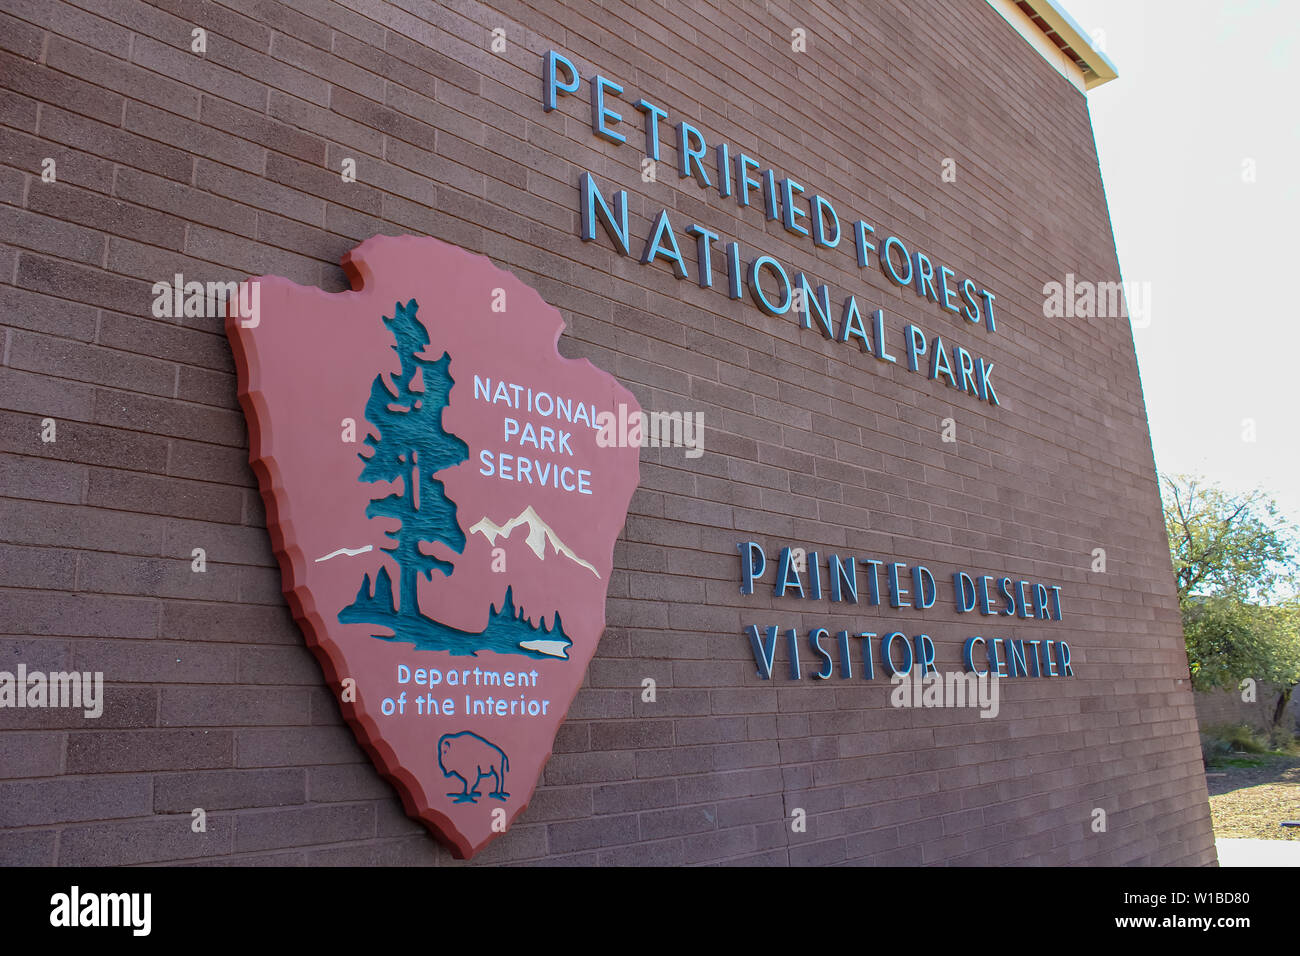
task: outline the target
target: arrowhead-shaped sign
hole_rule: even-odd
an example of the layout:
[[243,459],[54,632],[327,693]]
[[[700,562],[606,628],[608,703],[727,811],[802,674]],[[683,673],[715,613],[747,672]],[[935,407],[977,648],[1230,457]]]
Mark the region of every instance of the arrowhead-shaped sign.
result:
[[267,522],[289,604],[353,731],[382,774],[395,785],[409,814],[423,821],[460,859],[471,856],[506,829],[527,804],[603,630],[613,549],[639,478],[639,433],[619,443],[641,410],[627,389],[588,361],[566,359],[556,350],[564,319],[531,288],[487,259],[429,237],[371,237],[346,255],[342,264],[354,289],[335,294],[264,276],[226,319],[250,436],[250,458],[266,505]]

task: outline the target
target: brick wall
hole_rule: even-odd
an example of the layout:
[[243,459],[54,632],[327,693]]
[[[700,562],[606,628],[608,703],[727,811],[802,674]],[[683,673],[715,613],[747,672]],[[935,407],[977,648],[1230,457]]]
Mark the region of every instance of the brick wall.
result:
[[[1230,688],[1194,693],[1194,700],[1199,727],[1208,728],[1245,724],[1265,732],[1272,730],[1274,713],[1280,694],[1280,689],[1273,685],[1260,683],[1256,690],[1255,701],[1247,702],[1242,700],[1242,691]],[[1300,733],[1300,695],[1293,694],[1283,714],[1281,726],[1296,733]]]
[[[685,21],[658,4],[526,3],[223,0],[0,0],[0,317],[4,332],[0,387],[0,668],[103,670],[109,683],[104,716],[91,721],[60,711],[0,710],[0,861],[102,865],[161,861],[446,864],[450,859],[404,811],[357,746],[284,604],[248,454],[228,343],[216,319],[153,319],[151,285],[178,272],[204,282],[273,272],[333,291],[346,287],[339,256],[372,233],[430,234],[487,255],[536,287],[570,322],[560,348],[617,374],[647,408],[702,411],[708,428],[703,459],[648,448],[610,586],[607,630],[528,812],[478,862],[1208,864],[1216,858],[1132,337],[1126,320],[1043,320],[1041,286],[1066,275],[1119,278],[1085,100],[984,2],[698,4]],[[972,625],[943,601],[915,620],[738,592],[736,543],[753,537],[773,553],[784,544],[926,562],[941,581],[962,566],[1061,583],[1077,679],[1007,682],[998,720],[970,711],[891,709],[886,682],[758,680],[744,625],[926,629],[949,670]],[[859,296],[864,312],[884,307],[894,329],[913,321],[995,361],[1002,407],[993,408],[689,282],[577,238],[578,176],[630,191],[633,237],[664,207]],[[838,206],[986,283],[998,296],[999,333],[967,332],[914,294],[857,269],[849,252],[820,250],[672,173],[640,182],[640,95],[829,196]],[[629,146],[594,139],[585,95],[544,114],[539,104],[541,55],[551,47],[623,84]],[[193,27],[207,30],[207,54],[189,52]],[[191,808],[207,810],[207,833],[191,833]],[[658,681],[657,703],[640,702],[642,678]],[[192,548],[206,548],[207,573],[191,573]],[[808,52],[791,52],[792,28],[807,30]],[[1095,547],[1107,549],[1107,573],[1089,571]],[[340,180],[343,158],[357,159],[358,182]],[[958,442],[939,440],[944,417],[956,419]],[[792,809],[807,810],[807,833],[791,832]],[[40,441],[42,419],[57,420],[57,442]],[[492,28],[506,29],[506,52],[489,50]],[[942,158],[956,159],[956,182],[941,182]],[[57,182],[40,181],[44,158],[56,160]],[[1093,808],[1107,811],[1107,832],[1092,832]]]

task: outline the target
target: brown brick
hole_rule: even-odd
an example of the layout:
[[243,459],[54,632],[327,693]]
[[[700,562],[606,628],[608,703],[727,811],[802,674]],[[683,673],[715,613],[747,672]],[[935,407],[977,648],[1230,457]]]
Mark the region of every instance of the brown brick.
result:
[[306,770],[308,794],[312,803],[345,802],[368,800],[387,800],[392,795],[392,786],[378,776],[369,764],[341,764],[326,766],[312,767]]
[[42,44],[42,31],[33,26],[6,13],[0,13],[0,41],[3,45],[3,49],[8,50],[26,59],[37,60],[40,56]]
[[242,497],[238,489],[179,479],[164,479],[153,476],[95,468],[90,475],[87,503],[91,505],[154,514],[162,514],[228,523],[239,523],[242,508]]
[[[64,736],[56,733],[32,732],[9,732],[0,737],[0,761],[6,769],[6,774],[13,779],[28,777],[50,777],[58,775],[61,771]],[[31,820],[19,819],[16,825],[30,825]]]
[[[122,97],[67,74],[74,71],[57,72],[62,67],[41,66],[19,57],[0,53],[0,67],[11,90],[29,96],[72,106],[78,113],[107,124],[118,125],[121,120],[123,105]],[[56,37],[50,42],[59,50],[66,41]]]
[[[216,56],[197,56],[187,48],[183,50],[158,41],[147,35],[137,35],[133,41],[132,62],[151,71],[172,77],[183,77],[194,87],[244,105],[261,105],[265,103],[266,87],[218,63]],[[214,38],[209,50],[214,50],[222,44]]]
[[235,845],[238,852],[289,846],[299,846],[353,839],[364,839],[375,835],[375,812],[373,806],[364,804],[342,804],[241,813],[236,819]]
[[205,687],[164,689],[159,706],[159,721],[163,726],[182,727],[259,727],[298,726],[306,721],[308,712],[307,695],[302,691],[288,691],[282,688]]
[[151,609],[143,601],[92,595],[53,592],[3,591],[0,597],[0,631],[41,635],[134,637],[151,636],[155,629]]
[[[104,257],[105,247],[103,237],[93,230],[38,214],[9,206],[0,206],[0,228],[16,246],[37,252],[59,254],[66,258],[92,265],[100,265]],[[55,184],[41,184],[37,189],[37,201],[49,195]]]
[[116,25],[108,23],[97,16],[78,8],[75,4],[59,2],[41,3],[34,0],[22,0],[9,5],[9,11],[23,20],[119,57],[125,56],[130,46],[130,32]]
[[649,809],[672,805],[676,798],[676,786],[673,780],[651,780],[601,786],[596,787],[593,792],[593,808],[596,815]]
[[[110,275],[101,271],[23,252],[19,258],[16,284],[31,292],[44,294],[87,304],[114,307],[123,302],[150,302],[149,286],[137,280]],[[75,306],[70,306],[75,317],[81,311]]]
[[599,817],[583,820],[553,823],[547,828],[550,853],[561,853],[635,841],[638,835],[638,824],[636,815],[627,814],[619,816]]
[[67,767],[69,773],[117,773],[166,769],[197,769],[230,767],[233,759],[233,737],[230,731],[210,730],[139,730],[141,731],[84,732],[71,734],[68,742]]
[[92,819],[100,820],[148,815],[151,802],[151,785],[148,777],[122,774],[94,777],[61,778],[47,781],[8,781],[0,783],[0,826],[12,826],[71,822]]
[[55,863],[57,839],[59,833],[58,829],[33,830],[0,830],[0,856],[9,866],[49,866]]
[[206,832],[193,832],[193,817],[187,812],[161,815],[147,822],[98,823],[64,829],[60,835],[57,863],[62,866],[97,866],[138,864],[222,856],[233,851],[234,816],[230,814],[209,814],[205,819]]
[[[118,58],[105,54],[53,34],[46,54],[46,66],[131,98],[125,102],[128,110],[141,101],[182,116],[195,117],[198,112],[198,93],[171,78],[142,68]],[[115,113],[105,110],[102,116],[90,113],[94,118],[117,125],[122,121],[122,96],[112,96],[118,107]]]
[[157,774],[153,779],[153,811],[159,813],[187,813],[200,806],[207,811],[294,805],[306,802],[306,772],[299,769],[278,770],[226,770]]
[[58,420],[71,419],[84,421],[90,418],[93,404],[93,388],[7,367],[0,369],[0,408],[29,413]]
[[327,142],[345,144],[358,152],[373,157],[382,156],[382,133],[341,115],[272,89],[266,112],[276,121],[322,138]]
[[0,545],[0,586],[23,588],[47,588],[68,591],[75,589],[75,558],[72,554],[47,549],[18,547],[10,545]]
[[239,767],[274,766],[298,766],[324,764],[356,763],[364,758],[350,731],[340,726],[311,728],[270,728],[246,729],[238,731]]
[[96,392],[95,417],[98,423],[114,428],[147,433],[153,435],[168,435],[236,446],[246,444],[245,426],[240,415],[232,411],[188,404],[172,400],[101,389]]
[[41,136],[63,144],[75,147],[118,163],[151,172],[163,177],[183,182],[190,181],[193,169],[191,157],[182,151],[125,131],[116,127],[47,106],[42,112],[38,131]]
[[[151,688],[123,686],[113,683],[113,675],[104,675],[102,714],[97,717],[87,716],[84,708],[49,707],[41,709],[16,709],[6,708],[0,712],[0,730],[106,730],[151,728],[157,724],[157,691]],[[84,675],[89,668],[75,668]]]
[[301,641],[301,633],[285,608],[249,607],[186,601],[165,603],[162,611],[161,630],[163,635],[171,639],[189,641],[237,642],[251,640],[259,643],[296,644]]

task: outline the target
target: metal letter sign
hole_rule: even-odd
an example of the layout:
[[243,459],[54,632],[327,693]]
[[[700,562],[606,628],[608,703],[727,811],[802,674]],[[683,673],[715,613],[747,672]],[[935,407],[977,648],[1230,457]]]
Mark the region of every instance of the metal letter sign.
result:
[[621,384],[586,360],[565,359],[556,350],[564,319],[530,287],[486,259],[429,237],[369,238],[342,259],[353,290],[331,294],[277,277],[260,277],[260,315],[226,320],[250,437],[250,461],[257,475],[287,601],[362,747],[399,792],[408,813],[424,822],[459,858],[471,857],[518,816],[529,800],[603,630],[614,546],[639,478],[639,447],[601,447],[596,417],[638,403]]

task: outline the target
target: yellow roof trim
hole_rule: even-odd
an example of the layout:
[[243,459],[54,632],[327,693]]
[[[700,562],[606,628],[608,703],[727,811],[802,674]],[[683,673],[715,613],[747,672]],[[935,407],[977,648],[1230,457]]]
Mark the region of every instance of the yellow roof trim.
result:
[[1054,0],[988,0],[991,6],[1019,32],[1045,59],[1083,93],[1116,78],[1118,74],[1114,65],[1060,5]]

